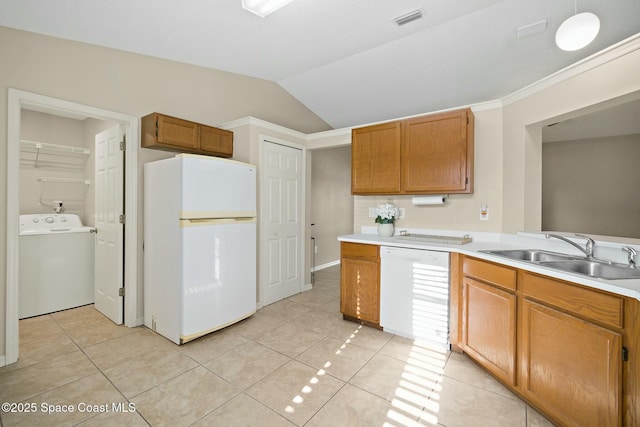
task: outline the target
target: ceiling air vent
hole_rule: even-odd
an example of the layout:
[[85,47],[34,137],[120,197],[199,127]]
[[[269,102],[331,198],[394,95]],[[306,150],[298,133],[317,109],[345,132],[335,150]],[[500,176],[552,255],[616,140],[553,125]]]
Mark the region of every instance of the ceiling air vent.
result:
[[401,26],[409,23],[418,19],[421,19],[423,16],[422,10],[418,9],[401,16],[394,18],[393,21],[399,26]]
[[547,26],[547,20],[543,18],[543,20],[530,24],[522,26],[517,28],[517,38],[520,39],[536,34],[540,33],[546,30]]

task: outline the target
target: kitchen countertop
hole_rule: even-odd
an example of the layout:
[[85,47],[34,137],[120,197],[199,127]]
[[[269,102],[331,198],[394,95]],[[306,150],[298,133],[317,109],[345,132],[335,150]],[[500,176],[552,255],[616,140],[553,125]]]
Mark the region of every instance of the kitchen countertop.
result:
[[[640,279],[627,279],[609,280],[593,278],[581,275],[556,270],[539,265],[485,253],[478,251],[485,250],[526,249],[539,249],[579,256],[583,254],[565,242],[555,239],[545,239],[543,233],[518,233],[517,235],[497,233],[483,233],[436,230],[409,230],[410,233],[461,237],[468,234],[472,237],[473,241],[464,245],[426,242],[406,239],[399,235],[395,235],[391,237],[383,237],[375,234],[375,227],[363,227],[363,233],[340,236],[339,241],[439,251],[454,252],[475,257],[567,281],[640,300]],[[596,240],[595,253],[596,258],[622,263],[626,263],[626,255],[620,250],[621,244]]]

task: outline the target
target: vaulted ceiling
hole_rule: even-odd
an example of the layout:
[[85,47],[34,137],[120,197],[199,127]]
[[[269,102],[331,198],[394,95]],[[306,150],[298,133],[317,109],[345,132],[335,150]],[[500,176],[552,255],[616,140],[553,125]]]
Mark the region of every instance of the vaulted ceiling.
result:
[[[275,81],[334,128],[345,127],[498,99],[605,48],[640,32],[640,0],[296,0],[268,17],[261,18],[242,9],[240,0],[147,0],[125,1],[88,0],[1,0],[0,5],[0,25],[33,32],[192,64]],[[555,32],[561,22],[573,14],[576,4],[578,12],[591,11],[601,19],[601,32],[593,43],[580,51],[566,53],[554,45]],[[420,8],[423,18],[401,26],[395,25],[394,18]],[[541,32],[524,36],[531,25],[536,23]]]

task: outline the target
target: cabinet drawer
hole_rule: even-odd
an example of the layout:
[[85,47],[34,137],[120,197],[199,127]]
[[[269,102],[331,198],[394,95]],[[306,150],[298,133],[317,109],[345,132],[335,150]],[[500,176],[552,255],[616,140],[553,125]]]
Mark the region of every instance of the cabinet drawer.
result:
[[465,256],[463,266],[463,273],[468,276],[474,277],[480,280],[514,291],[516,290],[516,270],[489,262],[467,257]]
[[379,252],[379,246],[371,244],[364,244],[345,242],[341,242],[341,257],[366,259],[370,260],[377,261]]
[[564,310],[617,328],[623,328],[623,298],[603,293],[549,278],[525,272],[522,276],[522,289],[524,297],[530,297]]

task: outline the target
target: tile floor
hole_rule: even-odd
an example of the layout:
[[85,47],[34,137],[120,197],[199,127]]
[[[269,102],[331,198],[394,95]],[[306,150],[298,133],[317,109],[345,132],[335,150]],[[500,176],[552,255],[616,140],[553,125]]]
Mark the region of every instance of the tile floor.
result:
[[143,327],[129,328],[116,326],[90,306],[20,321],[20,358],[18,363],[0,368],[0,402],[11,402],[23,413],[0,411],[1,427],[45,425],[182,426],[411,426],[415,425],[466,426],[551,426],[549,422],[461,354],[434,352],[406,339],[342,320],[339,310],[339,268],[333,267],[318,272],[314,289],[263,308],[247,320],[182,346],[177,346]]

